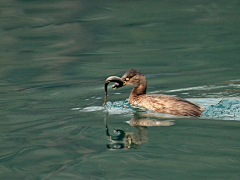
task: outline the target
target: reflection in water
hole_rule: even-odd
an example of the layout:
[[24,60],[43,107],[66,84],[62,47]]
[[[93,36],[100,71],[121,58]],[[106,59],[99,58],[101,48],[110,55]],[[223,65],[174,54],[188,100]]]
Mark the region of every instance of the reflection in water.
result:
[[[107,148],[112,150],[113,149],[130,149],[137,148],[148,141],[148,131],[147,127],[150,126],[169,126],[174,125],[174,122],[171,120],[159,121],[148,118],[146,118],[144,114],[140,113],[135,113],[134,115],[129,122],[131,126],[136,128],[136,130],[134,133],[128,132],[123,131],[125,130],[118,129],[114,129],[113,131],[114,135],[109,134],[109,129],[107,123],[107,121],[108,113],[107,113],[105,118],[106,132],[107,137],[111,142],[107,144]],[[151,116],[156,118],[156,115]]]

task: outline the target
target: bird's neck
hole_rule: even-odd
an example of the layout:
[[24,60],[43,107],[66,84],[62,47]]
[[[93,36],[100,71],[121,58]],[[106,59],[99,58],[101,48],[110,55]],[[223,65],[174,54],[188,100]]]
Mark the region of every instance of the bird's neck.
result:
[[129,99],[131,99],[137,96],[144,94],[146,94],[147,86],[147,81],[144,75],[143,74],[139,81],[139,84],[135,87],[134,88],[131,93]]

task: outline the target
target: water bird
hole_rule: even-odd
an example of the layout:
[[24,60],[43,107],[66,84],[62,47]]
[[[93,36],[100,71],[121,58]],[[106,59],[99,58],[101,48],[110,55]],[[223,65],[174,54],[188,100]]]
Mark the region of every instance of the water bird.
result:
[[198,104],[189,101],[181,98],[169,95],[159,94],[146,94],[147,88],[147,80],[145,76],[139,71],[135,69],[129,69],[121,78],[117,76],[111,76],[106,79],[105,84],[105,103],[104,101],[103,106],[106,104],[107,100],[107,87],[110,82],[115,82],[115,83],[112,87],[113,89],[117,89],[126,85],[134,86],[133,87],[133,89],[129,97],[129,103],[135,106],[141,107],[162,113],[167,114],[185,116],[200,116],[204,110],[204,108]]

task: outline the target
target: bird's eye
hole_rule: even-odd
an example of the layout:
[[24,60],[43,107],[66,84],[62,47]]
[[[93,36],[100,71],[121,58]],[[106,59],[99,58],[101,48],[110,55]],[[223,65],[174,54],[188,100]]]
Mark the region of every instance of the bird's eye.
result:
[[129,78],[124,79],[127,81],[129,81]]

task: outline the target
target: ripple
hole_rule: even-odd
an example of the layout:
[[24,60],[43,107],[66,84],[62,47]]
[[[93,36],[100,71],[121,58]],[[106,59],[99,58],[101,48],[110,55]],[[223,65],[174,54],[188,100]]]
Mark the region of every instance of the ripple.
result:
[[167,92],[169,93],[170,92],[178,92],[185,91],[200,90],[207,90],[218,89],[227,87],[229,86],[223,86],[225,85],[221,86],[210,85],[208,86],[199,86],[195,87],[183,88],[171,90],[164,91]]
[[203,115],[203,117],[208,117],[220,119],[227,120],[240,120],[240,101],[233,99],[222,99],[218,104],[209,106],[206,110]]
[[[206,109],[201,117],[206,118],[210,118],[222,120],[240,120],[240,101],[235,99],[222,99],[224,100],[217,98],[191,98],[190,101],[197,103],[205,107]],[[153,112],[146,109],[140,108],[133,106],[131,106],[127,99],[126,101],[107,102],[105,106],[104,107],[100,106],[91,106],[83,108],[73,108],[70,110],[78,110],[81,112],[91,112],[106,111],[106,109],[109,114],[128,115],[132,116],[134,112],[141,110],[146,111],[144,112],[149,113]],[[165,115],[168,116],[172,116],[170,115]]]
[[88,106],[90,107],[86,107],[80,110],[82,112],[88,112],[101,111],[105,109],[104,107],[100,106]]
[[118,101],[111,103],[112,102],[107,102],[105,106],[105,107],[107,110],[109,114],[127,114],[132,115],[134,111],[134,109],[133,109],[128,101],[129,100],[124,100],[126,101]]
[[78,108],[73,108],[70,110],[79,110],[81,112],[92,112],[103,111],[107,110],[109,114],[122,114],[127,115],[125,114],[132,115],[134,111],[134,110],[129,103],[128,100],[124,100],[126,101],[118,101],[111,103],[113,102],[107,102],[105,106],[104,107],[100,106],[92,106],[86,107],[82,109]]

